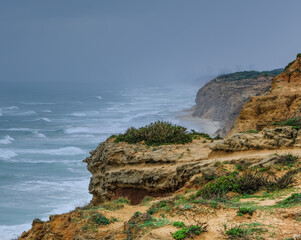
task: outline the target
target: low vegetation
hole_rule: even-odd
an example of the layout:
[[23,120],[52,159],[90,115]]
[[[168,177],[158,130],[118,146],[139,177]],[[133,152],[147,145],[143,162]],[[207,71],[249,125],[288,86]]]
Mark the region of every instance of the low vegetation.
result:
[[[250,224],[243,224],[229,228],[225,225],[224,228],[226,237],[229,239],[250,239],[249,237],[256,234],[257,235],[259,235],[267,231],[265,228],[259,227],[262,225],[259,223],[252,223]],[[258,237],[255,239],[263,239]]]
[[218,178],[215,180],[208,183],[202,188],[197,192],[196,196],[199,196],[205,199],[226,198],[227,193],[232,192],[240,194],[252,194],[262,189],[267,189],[265,190],[272,191],[278,189],[283,189],[291,185],[294,181],[293,176],[294,173],[290,172],[287,173],[281,177],[278,178],[274,176],[270,177],[258,172],[247,171],[240,175],[235,172]]
[[240,207],[237,213],[238,216],[244,216],[242,215],[249,214],[251,217],[255,211],[255,208],[251,207],[242,207],[241,209]]
[[124,208],[125,203],[126,204],[129,204],[129,201],[127,199],[123,198],[119,198],[119,199],[111,201],[105,202],[102,204],[101,203],[101,207],[107,210],[113,211]]
[[192,225],[188,227],[184,227],[180,230],[176,231],[173,235],[173,238],[177,240],[181,240],[189,238],[189,239],[193,239],[194,235],[200,235],[202,233],[207,231],[207,224],[205,223],[198,225]]
[[255,78],[261,76],[270,77],[274,77],[280,74],[283,70],[284,69],[274,69],[276,70],[268,71],[259,72],[257,71],[246,71],[238,72],[227,74],[221,75],[217,77],[217,80],[228,81],[239,81],[239,80]]
[[301,118],[292,118],[288,119],[286,121],[278,122],[276,122],[271,125],[278,126],[291,126],[296,129],[298,130],[301,129]]
[[119,142],[125,142],[130,144],[134,144],[143,142],[149,146],[156,146],[170,144],[183,144],[187,143],[192,142],[193,139],[202,137],[207,139],[211,139],[209,135],[204,133],[200,133],[193,130],[189,132],[186,128],[181,126],[175,125],[169,122],[158,121],[145,126],[137,129],[137,128],[132,127],[126,130],[125,134],[113,135],[109,138],[114,138],[114,142],[118,143]]
[[298,204],[301,204],[301,193],[293,193],[291,196],[279,202],[278,202],[276,206],[281,207],[289,207],[294,206]]

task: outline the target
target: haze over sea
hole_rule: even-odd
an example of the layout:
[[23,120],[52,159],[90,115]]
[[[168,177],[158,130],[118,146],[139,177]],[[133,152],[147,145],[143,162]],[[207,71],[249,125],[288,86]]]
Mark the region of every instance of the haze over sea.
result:
[[164,120],[201,130],[187,122],[175,118],[181,110],[190,108],[194,103],[197,87],[166,87],[124,88],[110,87],[106,89],[96,88],[90,91],[83,91],[70,90],[70,86],[54,85],[46,91],[35,89],[30,90],[25,86],[15,89],[14,94],[10,91],[5,91],[5,83],[0,92],[0,213],[0,240],[9,240],[21,235],[23,231],[29,229],[34,218],[47,220],[49,215],[63,213],[88,203],[91,198],[88,189],[90,175],[82,161],[101,142],[111,135],[122,132],[131,126],[138,127],[157,120]]

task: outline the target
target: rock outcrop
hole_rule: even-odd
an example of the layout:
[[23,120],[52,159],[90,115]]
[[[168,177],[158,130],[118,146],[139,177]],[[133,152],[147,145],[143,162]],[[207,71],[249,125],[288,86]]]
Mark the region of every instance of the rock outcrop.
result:
[[193,116],[221,122],[221,128],[217,133],[223,136],[227,134],[237,118],[244,104],[248,101],[250,97],[261,95],[269,91],[272,86],[272,78],[282,72],[282,68],[267,72],[258,72],[254,71],[233,73],[220,76],[212,80],[199,90],[195,100],[196,104],[194,108]]
[[269,126],[275,122],[284,121],[290,118],[300,117],[301,113],[301,54],[297,54],[297,59],[288,65],[282,73],[273,79],[273,83],[271,91],[261,96],[255,96],[250,98],[241,111],[239,116],[235,124],[231,130],[230,135],[239,132],[244,132],[251,129],[261,130],[266,127]]
[[91,156],[84,160],[87,164],[87,168],[92,174],[89,190],[93,196],[92,203],[96,204],[121,197],[125,197],[131,200],[132,204],[140,203],[145,196],[166,196],[182,187],[191,177],[201,172],[201,169],[207,164],[199,160],[207,158],[210,151],[208,147],[208,143],[203,143],[204,139],[200,140],[195,140],[191,143],[183,145],[165,145],[157,147],[148,147],[143,144],[137,144],[115,143],[110,139],[99,145],[97,149],[91,152]]
[[212,143],[210,147],[213,151],[227,151],[225,152],[234,151],[259,150],[266,149],[274,149],[294,147],[301,147],[301,130],[298,131],[292,127],[288,126],[287,127],[265,128],[261,132],[257,133],[236,133],[225,139]]

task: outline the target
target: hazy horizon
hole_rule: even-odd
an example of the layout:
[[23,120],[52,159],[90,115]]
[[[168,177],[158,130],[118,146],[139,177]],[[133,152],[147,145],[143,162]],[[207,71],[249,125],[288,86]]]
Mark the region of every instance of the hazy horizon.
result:
[[1,32],[0,45],[0,82],[23,82],[27,83],[42,82],[73,82],[81,84],[89,84],[98,83],[104,86],[125,85],[159,85],[163,83],[187,83],[203,76],[212,76],[223,73],[248,70],[270,70],[284,67],[300,51],[301,33],[294,27],[301,19],[299,12],[301,1],[277,1],[273,0],[248,2],[236,0],[226,1],[198,1],[194,0],[184,1],[175,0],[157,1],[134,0],[124,1],[117,0],[109,1],[48,1],[0,1],[0,28]]

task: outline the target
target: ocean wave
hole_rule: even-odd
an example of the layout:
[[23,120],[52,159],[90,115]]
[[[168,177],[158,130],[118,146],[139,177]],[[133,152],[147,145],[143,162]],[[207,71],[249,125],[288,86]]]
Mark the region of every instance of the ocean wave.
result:
[[49,110],[44,110],[41,112],[47,113],[51,113],[53,111]]
[[90,116],[95,116],[99,115],[100,112],[98,111],[89,111],[85,112],[75,112],[67,115],[79,117]]
[[13,142],[14,140],[15,142],[15,139],[8,135],[7,135],[2,139],[0,139],[0,144],[9,144]]
[[18,110],[20,109],[16,106],[10,106],[8,107],[1,107],[0,109],[3,110]]
[[39,131],[39,129],[24,128],[9,128],[7,129],[0,129],[0,130],[5,131],[21,131],[32,132]]
[[31,164],[44,163],[48,164],[57,163],[72,164],[73,165],[74,163],[80,161],[78,160],[74,160],[76,159],[70,160],[55,159],[49,160],[42,160],[26,159],[8,159],[10,160],[5,160],[3,161],[14,163],[26,163]]
[[97,99],[102,100],[102,96],[96,96]]
[[26,105],[53,105],[56,103],[48,102],[20,102],[21,104]]
[[39,118],[35,120],[37,121],[41,121],[50,122],[52,121],[48,118],[44,117],[45,118]]
[[15,116],[27,116],[34,115],[38,114],[34,111],[24,111],[26,112],[22,112],[12,113],[8,115]]
[[10,240],[18,238],[22,233],[23,232],[29,230],[31,227],[31,223],[26,223],[28,224],[12,225],[0,225],[0,239],[3,240]]
[[110,134],[118,132],[120,132],[120,127],[116,127],[112,125],[110,127],[106,127],[100,128],[96,126],[86,127],[70,127],[65,129],[64,132],[68,134]]
[[8,160],[18,155],[15,151],[7,149],[1,149],[0,147],[0,160]]
[[87,114],[83,112],[76,112],[68,115],[79,117],[87,116]]
[[16,150],[17,153],[24,154],[44,154],[49,155],[66,156],[86,154],[86,153],[87,152],[80,148],[71,146],[72,147],[66,147],[55,149],[20,149]]
[[34,136],[41,138],[47,138],[45,134],[44,136],[44,134],[37,131],[33,131]]

